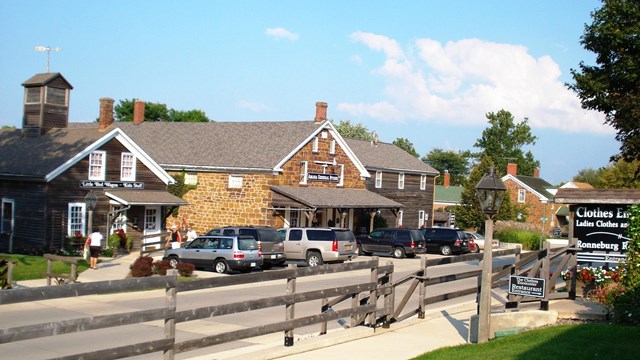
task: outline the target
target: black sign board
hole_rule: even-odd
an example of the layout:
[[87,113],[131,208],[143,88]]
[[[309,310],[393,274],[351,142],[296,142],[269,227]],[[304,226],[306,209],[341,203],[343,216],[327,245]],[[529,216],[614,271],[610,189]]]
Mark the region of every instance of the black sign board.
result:
[[133,182],[111,181],[101,181],[89,180],[80,181],[79,188],[95,188],[126,189],[144,189],[144,182]]
[[308,180],[311,181],[315,181],[334,182],[339,182],[340,177],[336,174],[313,173],[312,173],[308,173]]
[[627,237],[628,217],[628,209],[629,205],[597,204],[582,204],[570,206],[574,212],[574,235],[577,239],[577,246],[584,251],[577,254],[580,261],[587,261],[583,255],[587,252],[592,253],[590,261],[613,262],[617,262],[628,249],[630,239]]
[[535,278],[516,276],[510,276],[509,281],[509,286],[508,293],[510,294],[527,296],[536,297],[545,297],[545,279],[539,278]]

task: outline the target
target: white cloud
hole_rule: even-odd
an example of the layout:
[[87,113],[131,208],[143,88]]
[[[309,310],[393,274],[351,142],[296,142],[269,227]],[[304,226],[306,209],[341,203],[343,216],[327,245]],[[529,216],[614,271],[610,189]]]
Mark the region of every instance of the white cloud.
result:
[[485,114],[503,109],[510,111],[517,122],[527,117],[532,128],[548,128],[571,132],[609,133],[613,131],[609,126],[603,125],[604,117],[599,113],[582,109],[578,97],[560,81],[561,71],[557,63],[548,55],[537,58],[530,55],[526,47],[509,44],[503,44],[474,39],[465,39],[444,44],[431,39],[418,39],[405,52],[396,41],[385,36],[358,31],[352,34],[351,39],[364,44],[371,49],[385,54],[386,60],[373,73],[386,80],[385,99],[370,104],[362,103],[354,104],[344,103],[338,104],[338,109],[353,115],[364,115],[390,122],[415,120],[459,124],[486,124]]
[[245,100],[241,100],[237,102],[236,101],[236,106],[240,108],[247,109],[254,112],[258,113],[260,112],[271,111],[272,109],[266,105],[265,105],[261,103],[251,102]]
[[299,39],[299,34],[294,33],[287,30],[281,27],[276,27],[278,28],[270,28],[266,29],[265,34],[268,36],[273,38],[277,40],[281,39],[292,40],[290,41],[295,41]]

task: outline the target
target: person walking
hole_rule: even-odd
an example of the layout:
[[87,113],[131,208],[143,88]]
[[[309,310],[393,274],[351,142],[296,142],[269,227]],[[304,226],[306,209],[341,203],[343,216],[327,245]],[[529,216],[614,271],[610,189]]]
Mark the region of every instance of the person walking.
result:
[[103,237],[98,228],[94,227],[92,232],[87,238],[85,244],[85,248],[88,247],[90,251],[90,267],[93,269],[97,269],[97,262],[100,252],[101,248],[101,244]]
[[196,231],[194,230],[193,230],[192,226],[190,226],[188,227],[187,238],[187,242],[189,242],[195,239],[198,235]]
[[175,224],[171,228],[171,234],[170,232],[171,240],[171,246],[173,249],[180,248],[182,243],[182,237],[179,230]]

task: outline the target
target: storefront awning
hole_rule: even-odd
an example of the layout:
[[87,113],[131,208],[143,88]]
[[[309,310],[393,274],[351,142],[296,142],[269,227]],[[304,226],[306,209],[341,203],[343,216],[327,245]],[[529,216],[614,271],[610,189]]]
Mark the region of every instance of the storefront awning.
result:
[[105,190],[105,195],[111,199],[120,203],[126,206],[145,205],[170,206],[175,206],[188,205],[188,202],[165,191],[157,190]]
[[405,207],[403,205],[373,192],[363,189],[318,188],[310,187],[270,186],[274,194],[272,205],[274,208],[281,207],[302,207],[318,209],[319,208],[359,208],[396,209]]

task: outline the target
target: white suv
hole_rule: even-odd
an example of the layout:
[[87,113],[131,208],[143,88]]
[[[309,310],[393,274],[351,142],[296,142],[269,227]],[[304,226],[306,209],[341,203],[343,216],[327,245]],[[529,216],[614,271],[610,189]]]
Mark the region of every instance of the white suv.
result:
[[349,229],[335,228],[283,228],[278,231],[284,240],[285,245],[284,247],[287,260],[305,260],[308,266],[316,266],[331,262],[342,262],[356,258],[356,240],[354,235]]

